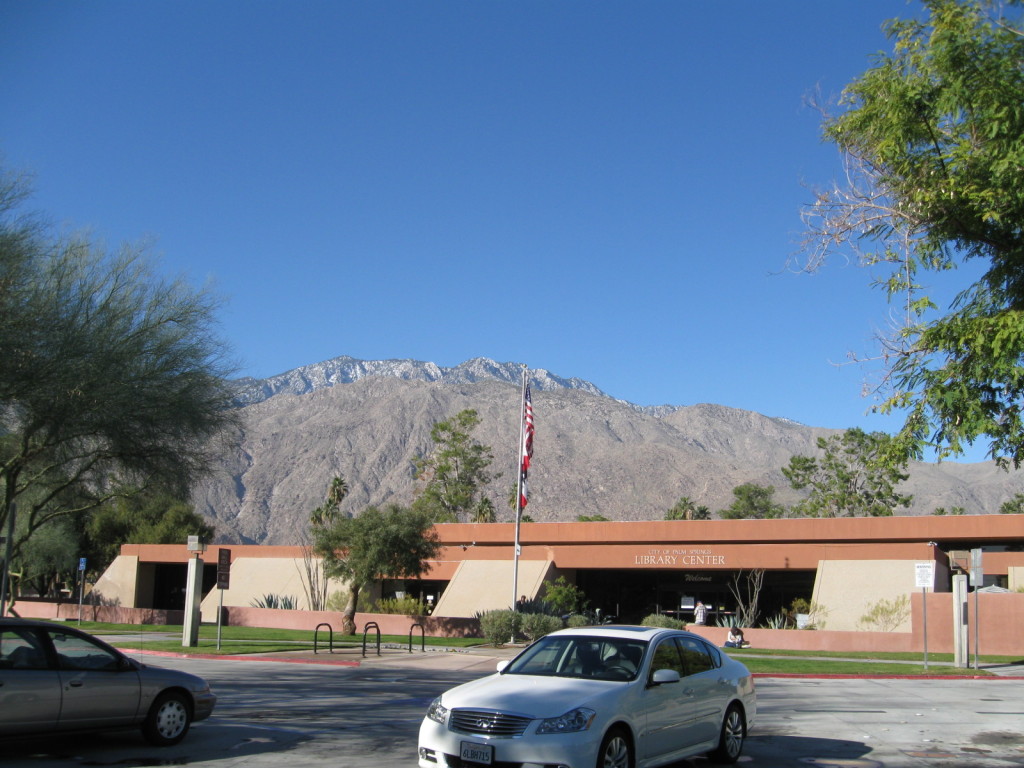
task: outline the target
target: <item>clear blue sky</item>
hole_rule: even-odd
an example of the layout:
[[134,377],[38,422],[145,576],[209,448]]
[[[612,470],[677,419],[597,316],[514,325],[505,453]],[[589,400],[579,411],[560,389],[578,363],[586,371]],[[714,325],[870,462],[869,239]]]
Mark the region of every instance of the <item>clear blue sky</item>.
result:
[[886,327],[889,307],[864,270],[838,263],[817,277],[783,272],[799,241],[801,206],[839,171],[838,152],[820,140],[820,116],[805,104],[813,92],[832,98],[888,44],[880,28],[886,18],[920,13],[920,5],[890,0],[835,2],[500,2],[108,1],[5,0],[0,6],[0,146],[6,165],[35,173],[35,206],[69,229],[88,227],[111,245],[152,239],[164,271],[201,285],[210,279],[226,300],[221,326],[246,375],[267,376],[344,354],[364,359],[413,358],[450,366],[479,355],[588,379],[611,395],[644,405],[712,402],[826,427],[892,430],[896,421],[866,414],[872,400],[861,395],[868,369],[838,365],[850,351],[871,352],[874,330]]

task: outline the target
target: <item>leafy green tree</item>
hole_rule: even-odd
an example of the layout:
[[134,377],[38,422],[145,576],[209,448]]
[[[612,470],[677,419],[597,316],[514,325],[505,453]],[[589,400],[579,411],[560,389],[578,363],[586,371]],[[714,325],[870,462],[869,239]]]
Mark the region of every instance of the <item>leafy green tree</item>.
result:
[[1014,497],[1002,504],[999,509],[999,512],[1003,514],[1024,514],[1024,493],[1016,493]]
[[[433,522],[457,522],[475,517],[481,510],[482,489],[491,479],[488,469],[493,460],[490,447],[478,443],[471,434],[481,420],[474,409],[466,409],[447,420],[436,423],[430,431],[436,449],[428,456],[417,459],[417,478],[426,481],[413,502],[413,508],[428,515]],[[493,516],[493,503],[490,507]]]
[[[884,367],[878,410],[904,412],[906,421],[889,448],[919,459],[930,444],[940,457],[960,454],[977,439],[989,442],[989,454],[1004,466],[1019,466],[1024,454],[1024,194],[1024,48],[1020,4],[980,0],[924,0],[925,20],[891,20],[886,27],[894,49],[844,89],[841,113],[826,120],[823,135],[838,146],[847,159],[846,182],[818,194],[816,203],[807,210],[807,270],[816,270],[833,254],[856,259],[883,275],[876,283],[901,305],[902,324],[882,342],[880,359]],[[949,307],[941,308],[923,286],[925,274],[949,270],[969,260],[983,265],[985,271],[976,282],[967,284]]]
[[[21,550],[20,562],[16,562],[10,570],[11,574],[22,592],[26,586],[41,597],[57,597],[65,584],[69,590],[73,589],[78,561],[83,552],[80,542],[81,534],[71,518],[56,518],[38,529],[33,537],[25,542]],[[12,594],[17,595],[17,590],[12,590]]]
[[185,544],[189,535],[196,535],[206,542],[212,541],[216,529],[199,514],[195,513],[191,505],[166,493],[153,492],[120,496],[92,512],[85,527],[84,546],[90,567],[101,572],[119,555],[122,544]]
[[955,516],[964,515],[966,512],[965,508],[961,506],[953,506],[948,510],[944,507],[936,507],[932,514],[936,516],[947,516],[945,515]]
[[691,499],[687,496],[682,496],[676,504],[666,512],[664,520],[706,520],[710,519],[711,515],[709,508],[702,505],[698,505]]
[[583,591],[579,587],[569,582],[563,574],[552,582],[547,582],[545,586],[544,601],[550,608],[554,615],[564,615],[584,612],[589,603]]
[[19,210],[29,192],[20,178],[0,170],[0,515],[0,530],[6,531],[7,519],[17,505],[17,534],[11,543],[13,563],[26,542],[41,528],[63,516],[72,517],[105,504],[127,487],[161,486],[184,498],[196,478],[208,471],[217,448],[211,438],[230,434],[239,417],[231,407],[233,392],[224,347],[216,338],[213,313],[217,302],[208,294],[191,291],[183,282],[158,279],[140,249],[126,247],[111,255],[85,237],[57,237]]
[[342,631],[349,636],[355,632],[355,618],[360,593],[365,585],[383,578],[416,578],[427,569],[425,561],[436,556],[441,546],[430,517],[423,510],[412,510],[392,505],[383,510],[371,506],[355,517],[338,516],[325,526],[314,528],[315,550],[323,559],[326,576],[345,580],[349,600],[343,611]]
[[578,514],[577,517],[577,521],[582,522],[588,522],[607,521],[610,519],[605,516],[600,514],[587,515],[585,514]]
[[733,488],[734,501],[730,506],[719,513],[722,519],[772,519],[784,517],[786,512],[785,507],[777,503],[772,499],[776,488],[769,486],[763,486],[752,482],[742,484]]
[[867,433],[857,427],[838,435],[817,439],[817,445],[823,455],[817,458],[799,455],[792,457],[789,465],[781,470],[793,488],[799,490],[809,489],[809,495],[793,508],[797,514],[814,517],[892,516],[896,507],[908,507],[913,497],[897,493],[896,486],[908,478],[904,471],[908,460],[896,458],[890,448],[892,437],[880,432]]

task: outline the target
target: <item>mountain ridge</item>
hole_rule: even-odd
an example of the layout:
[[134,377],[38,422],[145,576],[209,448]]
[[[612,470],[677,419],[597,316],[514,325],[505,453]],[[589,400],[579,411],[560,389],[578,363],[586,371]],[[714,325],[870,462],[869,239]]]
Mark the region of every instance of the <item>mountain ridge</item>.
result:
[[[342,355],[322,362],[306,365],[263,379],[245,377],[237,380],[236,404],[240,406],[252,405],[279,394],[308,394],[319,389],[354,382],[366,377],[379,376],[430,382],[467,383],[489,380],[518,384],[521,380],[523,364],[509,362],[500,362],[484,357],[472,358],[455,366],[447,367],[430,362],[411,359],[392,359],[369,361]],[[542,368],[528,369],[528,382],[533,390],[575,389],[604,397],[612,397],[591,382],[577,377],[562,377]],[[642,412],[658,414],[670,413],[681,406],[669,405],[641,405],[617,398],[611,398]]]
[[[243,382],[256,397],[240,407],[242,427],[216,461],[215,471],[192,490],[195,508],[215,525],[219,542],[297,544],[305,540],[310,512],[322,503],[331,478],[343,474],[351,490],[341,510],[353,514],[371,505],[410,504],[418,488],[414,460],[430,451],[433,424],[471,407],[481,416],[474,438],[493,449],[495,477],[484,490],[494,503],[499,521],[511,521],[513,511],[505,505],[517,470],[522,366],[477,358],[449,369],[416,361],[362,361],[341,357],[264,380]],[[711,403],[644,408],[610,397],[591,383],[530,370],[536,431],[527,513],[538,522],[573,521],[580,515],[600,515],[613,520],[658,520],[684,495],[716,512],[731,505],[734,487],[749,482],[776,487],[775,500],[788,505],[799,499],[780,472],[794,454],[815,455],[817,438],[840,432]],[[916,496],[910,514],[929,514],[937,507],[964,507],[970,512],[993,512],[1018,489],[1020,478],[985,464],[914,464],[903,490]]]

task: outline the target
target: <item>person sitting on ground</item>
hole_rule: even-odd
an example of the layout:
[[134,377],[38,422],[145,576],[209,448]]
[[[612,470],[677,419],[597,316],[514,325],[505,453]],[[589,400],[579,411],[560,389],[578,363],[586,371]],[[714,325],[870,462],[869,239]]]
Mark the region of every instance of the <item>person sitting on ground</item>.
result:
[[724,647],[731,648],[740,648],[749,647],[749,643],[745,641],[742,629],[735,627],[731,627],[728,634]]

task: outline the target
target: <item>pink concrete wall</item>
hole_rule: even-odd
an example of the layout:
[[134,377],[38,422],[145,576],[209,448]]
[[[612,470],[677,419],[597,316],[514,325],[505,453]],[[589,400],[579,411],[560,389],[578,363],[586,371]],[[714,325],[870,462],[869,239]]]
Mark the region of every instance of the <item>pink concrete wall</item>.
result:
[[[911,632],[879,632],[857,631],[744,629],[744,637],[753,647],[783,650],[853,652],[903,652],[924,653],[924,617],[921,593],[911,594]],[[978,593],[978,650],[981,655],[1004,655],[1024,658],[1024,593]],[[954,653],[952,593],[927,593],[927,646],[929,653]],[[719,627],[700,627],[691,625],[687,628],[721,646],[725,641],[728,629]],[[975,625],[975,594],[967,595],[970,654],[974,653]]]
[[[434,637],[480,637],[479,621],[475,619],[435,617],[431,616],[419,617],[400,615],[363,613],[356,613],[357,633],[362,634],[367,623],[376,621],[382,635],[408,635],[414,624],[421,624],[426,635]],[[340,612],[281,610],[249,607],[225,606],[225,624],[236,626],[253,626],[292,629],[314,630],[320,623],[327,623],[335,633],[339,632],[342,624]],[[419,637],[420,629],[415,628],[414,637]]]
[[[852,631],[750,629],[744,628],[744,639],[755,648],[814,652],[819,651],[850,652],[911,652],[915,650],[912,633],[897,633]],[[728,628],[690,625],[686,629],[704,637],[718,646],[722,646],[726,640]],[[930,647],[930,651],[940,652]]]
[[[92,605],[86,604],[82,605],[81,616],[82,621],[94,621],[125,624],[168,625],[182,626],[184,622],[184,610],[160,610],[144,608],[131,608],[119,606]],[[79,620],[79,605],[75,602],[58,602],[20,598],[10,609],[10,614],[26,618],[73,620]]]
[[[1024,658],[1024,593],[991,593],[979,592],[977,596],[977,612],[974,592],[967,595],[968,634],[970,651],[973,655],[976,630],[978,635],[979,654],[1012,655]],[[941,593],[927,593],[927,643],[929,651],[953,653],[953,594]],[[921,593],[914,593],[912,597],[912,619],[915,650],[923,650],[924,611]]]

